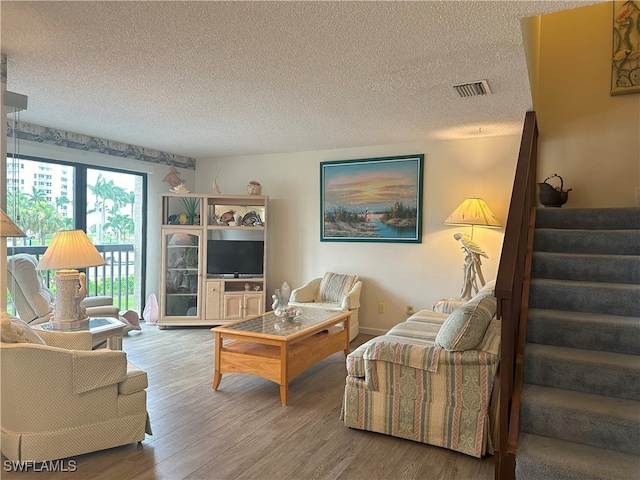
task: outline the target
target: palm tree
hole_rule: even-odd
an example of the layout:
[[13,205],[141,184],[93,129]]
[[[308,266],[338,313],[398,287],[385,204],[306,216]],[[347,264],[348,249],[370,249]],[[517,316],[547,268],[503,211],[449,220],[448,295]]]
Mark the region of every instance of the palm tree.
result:
[[32,186],[32,190],[31,194],[26,194],[27,198],[33,203],[35,204],[44,203],[48,203],[48,199],[44,190],[36,188],[35,186]]
[[61,214],[62,214],[61,210],[63,206],[70,204],[72,202],[65,196],[61,196],[63,197],[57,197],[55,200],[56,210]]
[[46,196],[42,190],[39,190],[34,187],[31,194],[26,194],[26,201],[23,206],[22,213],[23,223],[31,234],[38,237],[40,245],[46,245],[47,234],[53,234],[65,226],[65,222],[61,215],[51,203],[47,201]]
[[126,205],[131,205],[131,208],[130,215],[132,219],[135,217],[135,204],[136,196],[135,192],[131,191],[127,193],[127,200],[125,204]]
[[113,197],[113,192],[115,185],[113,180],[106,181],[101,172],[97,177],[95,185],[87,185],[89,189],[94,195],[96,199],[95,204],[95,208],[86,212],[89,213],[100,212],[100,221],[97,227],[98,242],[103,243],[103,227],[106,222],[107,201]]
[[134,225],[133,218],[127,215],[119,214],[109,216],[108,222],[105,225],[105,229],[109,229],[113,231],[114,235],[116,238],[117,243],[123,243],[126,238],[127,234],[132,232],[134,229]]

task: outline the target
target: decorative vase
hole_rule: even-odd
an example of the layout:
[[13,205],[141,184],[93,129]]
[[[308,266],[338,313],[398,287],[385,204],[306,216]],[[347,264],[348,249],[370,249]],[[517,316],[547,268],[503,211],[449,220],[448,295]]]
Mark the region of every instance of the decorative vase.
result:
[[247,186],[247,193],[250,195],[261,195],[262,192],[260,183],[254,180],[251,180]]
[[290,297],[291,293],[291,289],[289,285],[285,280],[281,286],[280,291],[284,304],[287,305],[289,302]]

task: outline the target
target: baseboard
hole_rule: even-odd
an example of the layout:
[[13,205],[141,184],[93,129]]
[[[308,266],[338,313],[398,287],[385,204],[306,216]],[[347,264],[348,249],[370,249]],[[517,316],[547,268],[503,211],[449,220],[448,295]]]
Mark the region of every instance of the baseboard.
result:
[[388,329],[369,328],[360,326],[359,333],[364,334],[377,336],[381,335],[385,335],[388,331]]

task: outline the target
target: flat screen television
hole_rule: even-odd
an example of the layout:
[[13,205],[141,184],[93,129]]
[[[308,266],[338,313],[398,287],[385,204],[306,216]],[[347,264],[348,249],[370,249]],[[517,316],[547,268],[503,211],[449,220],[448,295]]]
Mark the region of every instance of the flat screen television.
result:
[[263,276],[264,241],[215,240],[207,240],[207,274],[211,276]]

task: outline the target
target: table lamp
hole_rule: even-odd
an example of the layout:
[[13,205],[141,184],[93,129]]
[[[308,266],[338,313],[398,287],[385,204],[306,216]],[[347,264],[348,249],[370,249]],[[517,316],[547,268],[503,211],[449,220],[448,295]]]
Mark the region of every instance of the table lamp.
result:
[[26,235],[7,215],[4,210],[0,209],[0,237],[26,237]]
[[64,331],[89,329],[89,320],[84,309],[80,304],[85,297],[87,291],[85,274],[76,269],[103,265],[107,264],[83,230],[79,230],[63,230],[56,233],[53,238],[51,243],[38,263],[37,270],[57,270],[55,275],[56,295],[53,315],[50,321],[52,329]]
[[[26,235],[8,216],[1,208],[0,210],[0,237],[4,238],[9,237],[26,237]],[[7,280],[5,271],[0,274],[0,292],[4,292],[0,296],[0,310],[6,310],[7,306],[7,296],[5,293],[7,285],[6,282]],[[5,241],[2,244],[2,252],[0,255],[6,260],[7,254]]]
[[501,225],[495,217],[488,206],[482,198],[473,197],[465,199],[443,223],[449,225],[471,225],[471,236],[463,233],[455,233],[454,238],[462,244],[462,248],[466,253],[464,266],[463,268],[464,276],[463,285],[461,289],[460,299],[466,301],[472,297],[473,291],[478,292],[476,277],[479,278],[482,287],[485,283],[481,268],[481,257],[489,258],[486,254],[473,240],[473,232],[474,226],[491,227],[501,227]]

